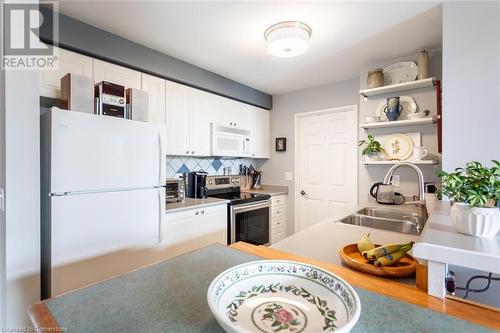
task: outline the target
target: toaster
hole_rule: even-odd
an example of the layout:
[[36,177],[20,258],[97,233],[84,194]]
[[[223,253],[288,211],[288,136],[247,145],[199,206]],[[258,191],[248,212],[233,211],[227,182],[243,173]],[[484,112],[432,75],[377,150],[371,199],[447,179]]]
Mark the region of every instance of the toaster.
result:
[[182,201],[184,197],[184,182],[182,178],[168,178],[166,181],[166,202],[169,203],[173,203]]

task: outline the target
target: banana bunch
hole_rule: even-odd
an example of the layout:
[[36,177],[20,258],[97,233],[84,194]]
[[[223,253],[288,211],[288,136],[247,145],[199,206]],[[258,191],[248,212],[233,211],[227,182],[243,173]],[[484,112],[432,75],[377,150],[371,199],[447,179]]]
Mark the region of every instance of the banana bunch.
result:
[[373,261],[374,265],[378,267],[382,267],[392,265],[396,263],[405,256],[407,252],[411,249],[414,243],[413,241],[405,244],[390,244],[382,246],[376,247],[373,243],[369,238],[370,233],[360,239],[357,244],[358,249],[362,255],[368,260]]
[[414,243],[413,241],[401,246],[398,251],[392,252],[383,256],[378,257],[374,262],[374,265],[378,267],[382,267],[392,265],[394,264],[404,257],[408,251],[412,248],[412,247]]

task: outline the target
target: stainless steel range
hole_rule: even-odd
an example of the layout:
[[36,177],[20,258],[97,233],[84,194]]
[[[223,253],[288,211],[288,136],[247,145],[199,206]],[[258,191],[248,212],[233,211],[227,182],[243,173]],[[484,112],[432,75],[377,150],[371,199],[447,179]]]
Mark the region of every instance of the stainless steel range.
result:
[[271,195],[261,194],[245,193],[240,191],[240,176],[209,176],[207,179],[207,196],[217,198],[229,200],[228,211],[228,244],[242,241],[257,245],[266,245],[270,243],[270,233]]

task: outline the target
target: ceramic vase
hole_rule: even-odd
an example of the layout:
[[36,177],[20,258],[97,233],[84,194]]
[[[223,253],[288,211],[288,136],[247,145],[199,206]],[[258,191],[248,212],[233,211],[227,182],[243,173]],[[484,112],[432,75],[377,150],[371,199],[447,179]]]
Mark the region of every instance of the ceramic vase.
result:
[[450,213],[454,227],[458,232],[478,237],[489,238],[495,237],[500,230],[500,210],[498,207],[492,208],[487,208],[471,207],[465,203],[454,203],[451,209]]

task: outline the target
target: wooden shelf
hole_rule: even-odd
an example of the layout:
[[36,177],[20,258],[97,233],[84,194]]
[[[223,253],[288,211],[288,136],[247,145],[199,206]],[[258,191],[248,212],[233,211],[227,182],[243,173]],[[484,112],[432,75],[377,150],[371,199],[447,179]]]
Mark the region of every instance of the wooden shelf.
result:
[[439,164],[437,160],[428,160],[414,161],[410,160],[398,161],[382,160],[384,161],[362,161],[361,163],[365,165],[365,166],[370,165],[393,165],[397,164],[401,162],[409,162],[418,165],[435,165]]
[[437,117],[425,117],[427,118],[402,120],[394,121],[387,121],[370,123],[360,124],[359,127],[362,128],[366,129],[375,128],[382,128],[393,127],[406,126],[424,124],[429,124],[436,123],[437,121]]
[[364,97],[368,97],[384,95],[394,93],[400,92],[408,90],[419,89],[423,88],[432,87],[435,85],[436,79],[435,77],[425,79],[412,81],[391,85],[368,89],[360,90],[358,93]]

